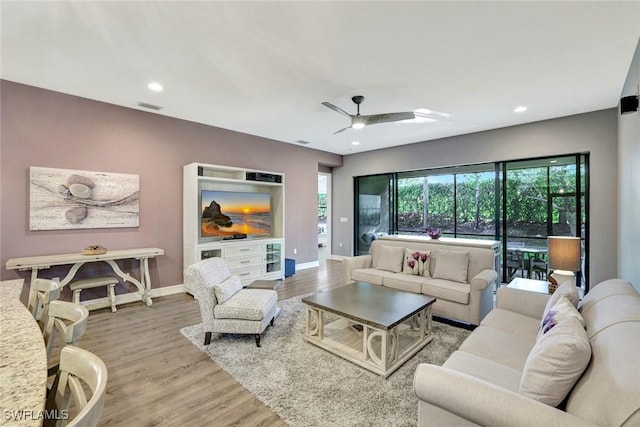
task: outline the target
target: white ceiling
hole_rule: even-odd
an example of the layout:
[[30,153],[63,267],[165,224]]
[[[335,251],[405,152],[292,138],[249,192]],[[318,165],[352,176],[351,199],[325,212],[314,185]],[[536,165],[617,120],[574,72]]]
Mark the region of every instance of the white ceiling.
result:
[[[299,140],[311,141],[307,147],[343,154],[347,154],[592,111],[616,106],[640,35],[640,1],[547,1],[403,2],[391,1],[347,2],[45,2],[1,1],[1,78],[136,109],[139,101],[162,106],[161,114],[295,144]],[[347,118],[320,105],[325,100],[355,114],[352,95],[365,95],[362,114],[408,111],[423,108],[451,114],[451,119],[432,123],[388,123],[332,134],[350,123]],[[159,81],[166,89],[155,94],[145,87],[151,81]],[[529,109],[518,115],[512,110],[522,104]]]

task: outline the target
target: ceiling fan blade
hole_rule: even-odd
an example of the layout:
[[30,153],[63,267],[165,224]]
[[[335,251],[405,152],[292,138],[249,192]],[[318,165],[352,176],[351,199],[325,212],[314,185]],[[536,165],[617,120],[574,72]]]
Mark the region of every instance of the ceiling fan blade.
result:
[[416,117],[420,117],[435,118],[435,117],[442,118],[450,118],[452,114],[435,111],[422,109],[421,109],[414,111]]
[[350,118],[353,118],[353,116],[348,113],[340,108],[328,102],[322,102],[321,104],[328,108],[333,110]]
[[392,122],[406,120],[410,120],[415,118],[415,113],[411,112],[398,112],[396,113],[390,113],[369,115],[361,116],[361,118],[365,123],[366,125],[370,125],[374,124]]
[[351,129],[351,126],[347,127],[346,127],[339,130],[333,133],[334,135],[345,131],[348,129]]

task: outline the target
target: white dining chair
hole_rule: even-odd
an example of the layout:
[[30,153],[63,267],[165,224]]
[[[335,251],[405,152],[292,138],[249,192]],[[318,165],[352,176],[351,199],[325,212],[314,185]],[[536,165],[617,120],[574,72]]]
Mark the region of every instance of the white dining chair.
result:
[[47,314],[48,306],[51,301],[59,299],[60,297],[61,286],[58,282],[48,279],[39,278],[34,280],[30,283],[30,293],[27,307],[39,324],[42,331],[44,328],[44,324],[47,318]]
[[[93,427],[97,425],[103,409],[108,375],[107,368],[103,361],[96,355],[80,348],[66,345],[61,351],[59,369],[54,380],[53,387],[47,396],[46,409],[47,413],[68,415],[68,419],[44,419],[44,427],[59,426],[66,422],[68,427]],[[91,391],[91,395],[87,397],[86,388]],[[74,405],[69,405],[72,399]]]
[[[45,322],[43,334],[47,351],[47,359],[51,365],[53,351],[56,332],[59,334],[63,345],[71,346],[75,346],[86,329],[89,313],[86,307],[74,303],[63,301],[51,301],[48,310],[48,316]],[[49,367],[49,375],[53,375],[58,366]]]

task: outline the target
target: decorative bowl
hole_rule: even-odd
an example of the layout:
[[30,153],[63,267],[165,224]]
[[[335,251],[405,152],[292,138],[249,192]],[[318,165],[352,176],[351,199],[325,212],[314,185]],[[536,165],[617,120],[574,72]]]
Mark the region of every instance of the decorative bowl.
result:
[[92,245],[83,249],[82,254],[85,255],[98,255],[107,253],[107,249],[106,248],[99,245]]
[[433,229],[429,229],[428,228],[427,233],[431,239],[438,239],[441,237],[441,233],[439,230]]

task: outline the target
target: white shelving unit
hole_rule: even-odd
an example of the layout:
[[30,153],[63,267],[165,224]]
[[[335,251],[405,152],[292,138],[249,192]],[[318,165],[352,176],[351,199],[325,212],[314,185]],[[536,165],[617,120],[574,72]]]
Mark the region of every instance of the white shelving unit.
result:
[[[245,286],[257,279],[280,279],[284,277],[284,193],[285,177],[282,173],[252,170],[232,167],[197,163],[191,163],[183,167],[183,262],[185,267],[205,258],[219,257],[224,259],[232,273],[237,274]],[[219,238],[200,238],[202,212],[200,196],[202,190],[208,190],[255,193],[265,193],[270,195],[271,205],[271,236],[263,237],[223,240]]]

